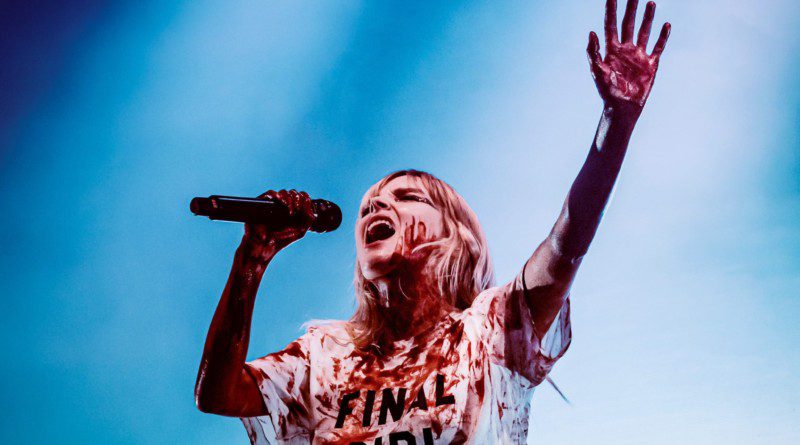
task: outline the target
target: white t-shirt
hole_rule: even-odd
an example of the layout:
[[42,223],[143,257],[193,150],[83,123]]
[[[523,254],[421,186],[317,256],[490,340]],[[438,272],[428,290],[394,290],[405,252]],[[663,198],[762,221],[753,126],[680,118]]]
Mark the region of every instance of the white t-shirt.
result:
[[250,362],[248,368],[258,383],[269,416],[242,419],[253,444],[269,444],[271,439],[280,444],[400,445],[526,443],[530,402],[534,387],[543,381],[555,362],[567,351],[571,338],[568,298],[541,343],[535,336],[530,312],[525,302],[521,276],[504,286],[488,289],[477,296],[469,309],[450,313],[427,332],[413,339],[397,342],[394,353],[382,358],[356,351],[341,322],[315,327],[280,351]]

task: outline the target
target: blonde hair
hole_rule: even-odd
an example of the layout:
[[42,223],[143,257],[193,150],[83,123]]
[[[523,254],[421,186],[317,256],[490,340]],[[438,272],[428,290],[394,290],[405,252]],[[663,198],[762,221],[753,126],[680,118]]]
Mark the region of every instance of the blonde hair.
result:
[[[441,211],[445,230],[443,239],[419,246],[414,249],[430,249],[428,260],[433,267],[436,285],[435,289],[447,304],[459,310],[467,309],[479,293],[493,285],[494,275],[486,240],[476,216],[461,196],[447,183],[426,172],[415,170],[402,170],[390,174],[371,187],[366,193],[367,197],[375,197],[389,181],[401,176],[408,176],[417,179],[426,189],[436,207]],[[357,307],[347,326],[357,348],[361,350],[374,349],[380,350],[382,341],[386,336],[384,319],[379,307],[382,296],[379,288],[365,278],[357,261],[355,267],[354,285]]]

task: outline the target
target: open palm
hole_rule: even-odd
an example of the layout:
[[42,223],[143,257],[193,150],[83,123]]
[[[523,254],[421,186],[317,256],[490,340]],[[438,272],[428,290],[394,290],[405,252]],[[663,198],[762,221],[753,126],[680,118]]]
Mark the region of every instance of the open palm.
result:
[[606,57],[601,57],[598,37],[595,32],[590,33],[587,51],[593,78],[602,98],[608,106],[628,106],[640,110],[645,104],[653,84],[658,67],[659,60],[669,36],[671,25],[665,22],[651,54],[646,52],[656,6],[652,0],[647,4],[636,43],[633,42],[634,29],[638,0],[628,0],[622,24],[621,41],[618,36],[616,18],[616,0],[606,0],[605,29]]

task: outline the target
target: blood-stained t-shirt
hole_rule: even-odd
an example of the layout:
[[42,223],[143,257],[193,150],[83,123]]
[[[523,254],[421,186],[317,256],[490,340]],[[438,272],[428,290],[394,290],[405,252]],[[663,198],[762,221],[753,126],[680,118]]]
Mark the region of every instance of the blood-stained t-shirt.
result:
[[248,369],[258,383],[268,415],[242,419],[253,444],[429,445],[434,444],[521,444],[527,441],[530,402],[535,386],[543,381],[554,364],[567,351],[571,338],[568,298],[542,340],[535,335],[530,311],[525,303],[522,277],[518,277],[505,286],[488,289],[477,296],[470,308],[448,314],[431,329],[415,338],[397,342],[391,354],[381,357],[355,349],[341,321],[313,327],[283,350],[248,363]]

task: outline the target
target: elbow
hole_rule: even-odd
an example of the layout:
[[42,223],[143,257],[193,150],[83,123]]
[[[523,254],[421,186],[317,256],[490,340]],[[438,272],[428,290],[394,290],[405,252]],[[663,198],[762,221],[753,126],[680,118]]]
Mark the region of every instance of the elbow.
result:
[[[257,409],[261,407],[262,402],[260,392],[248,393],[243,391],[243,386],[238,382],[226,382],[206,381],[199,379],[194,392],[195,404],[198,410],[204,413],[226,416],[243,417],[252,417],[260,415],[261,411]],[[258,408],[251,408],[255,406]]]
[[195,404],[198,410],[204,413],[213,414],[222,414],[222,408],[218,397],[214,395],[212,391],[209,391],[208,385],[204,385],[200,378],[196,384],[194,394]]
[[195,399],[195,403],[198,410],[204,413],[211,414],[215,414],[215,412],[213,408],[208,404],[208,402],[200,398],[196,397]]
[[200,385],[197,385],[194,392],[195,404],[198,410],[204,413],[215,414],[214,405],[210,399],[207,395],[202,389]]
[[554,259],[553,265],[556,270],[553,272],[565,272],[569,274],[577,268],[588,251],[588,243],[572,242],[562,236],[552,235],[547,239]]
[[195,404],[198,410],[204,413],[210,414],[223,415],[230,415],[224,404],[220,403],[219,400],[206,396],[203,396],[196,393],[195,396]]
[[196,398],[195,402],[197,409],[202,412],[208,414],[216,414],[215,411],[206,404],[200,400]]

